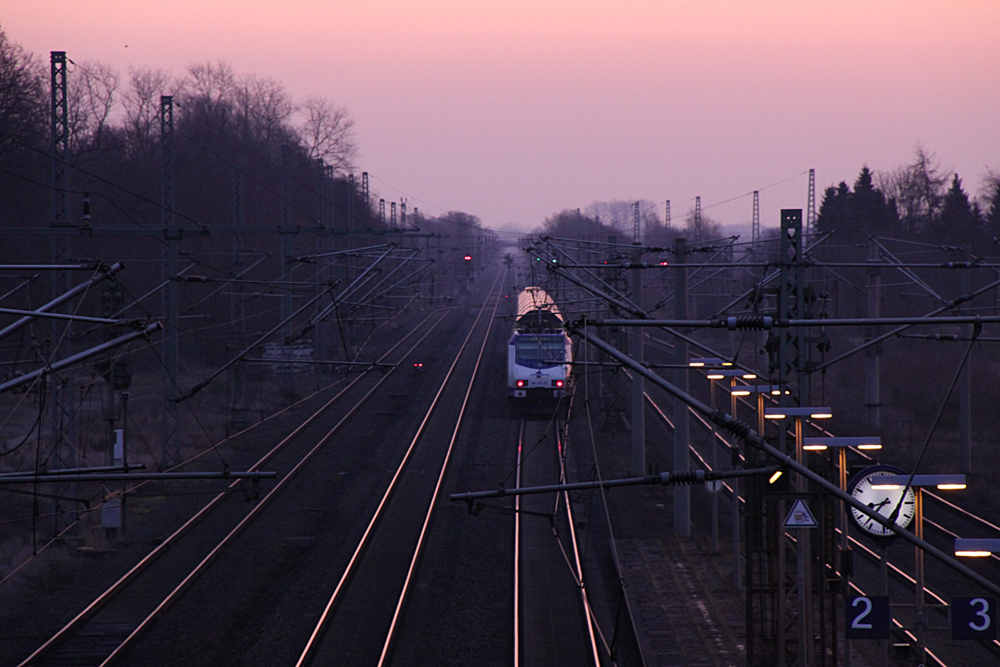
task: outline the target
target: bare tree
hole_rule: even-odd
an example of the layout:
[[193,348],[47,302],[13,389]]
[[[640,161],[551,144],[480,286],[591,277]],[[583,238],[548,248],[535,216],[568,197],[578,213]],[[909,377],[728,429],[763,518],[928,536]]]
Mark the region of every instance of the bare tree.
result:
[[0,134],[0,156],[16,149],[19,141],[28,144],[36,144],[43,138],[45,114],[44,70],[38,59],[24,50],[20,45],[10,42],[0,26]]
[[995,237],[1000,236],[1000,171],[990,168],[983,177],[983,185],[980,201],[980,206],[984,212],[986,229],[989,236]]
[[696,210],[692,207],[688,212],[685,219],[685,226],[687,238],[692,241],[705,241],[721,237],[722,233],[722,227],[720,222],[703,213],[699,216],[696,216]]
[[290,139],[287,123],[294,112],[294,105],[281,83],[272,79],[255,77],[251,75],[243,78],[235,88],[235,98],[238,116],[247,137],[269,146],[286,142]]
[[305,116],[298,128],[299,137],[310,158],[322,160],[326,164],[333,167],[339,173],[350,172],[354,167],[354,161],[357,156],[357,148],[353,136],[354,121],[345,107],[335,105],[324,97],[308,97],[301,106],[300,111]]
[[634,202],[629,202],[621,200],[610,200],[612,201],[594,202],[584,209],[584,213],[599,220],[602,224],[612,227],[619,232],[626,235],[630,238],[632,227]]
[[903,229],[910,234],[919,234],[926,230],[940,210],[951,175],[942,171],[935,163],[935,157],[918,144],[914,151],[914,162],[877,177],[878,188],[885,194],[888,200],[894,200]]
[[160,96],[166,94],[172,84],[172,77],[165,70],[142,68],[129,68],[129,86],[123,94],[124,120],[128,151],[131,156],[149,155],[153,152],[158,134]]
[[119,73],[107,64],[95,61],[88,61],[78,65],[74,74],[69,80],[69,121],[70,141],[73,151],[79,154],[91,150],[99,149],[103,138],[109,129],[109,124],[115,105],[115,99],[122,81]]
[[183,89],[186,94],[206,101],[212,104],[231,103],[234,98],[237,86],[235,73],[232,66],[222,60],[214,64],[208,62],[200,63],[190,66],[183,83]]

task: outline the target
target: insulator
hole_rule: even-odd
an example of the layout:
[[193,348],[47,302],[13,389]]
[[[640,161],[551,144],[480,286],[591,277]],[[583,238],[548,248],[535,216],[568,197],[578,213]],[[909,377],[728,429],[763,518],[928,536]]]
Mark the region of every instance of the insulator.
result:
[[661,473],[661,481],[665,484],[693,484],[704,481],[704,471],[696,470],[689,470],[685,471],[674,471],[667,473]]
[[726,321],[729,330],[769,330],[772,328],[773,318],[769,316],[751,315],[739,316],[728,317]]
[[742,440],[746,439],[752,429],[749,425],[737,419],[733,418],[724,427]]

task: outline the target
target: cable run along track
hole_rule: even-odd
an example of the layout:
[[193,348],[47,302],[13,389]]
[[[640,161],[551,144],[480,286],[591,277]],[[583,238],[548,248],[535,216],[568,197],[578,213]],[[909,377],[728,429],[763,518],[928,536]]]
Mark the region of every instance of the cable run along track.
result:
[[[171,610],[189,596],[215,600],[221,597],[216,592],[200,593],[197,589],[218,584],[235,572],[224,572],[230,566],[216,562],[226,560],[241,536],[247,541],[267,540],[275,525],[273,505],[291,502],[287,490],[307,477],[312,459],[340,451],[334,436],[357,427],[357,421],[365,419],[365,407],[379,396],[393,396],[393,382],[401,382],[399,368],[386,373],[368,371],[357,377],[300,424],[249,469],[269,468],[278,471],[278,482],[255,504],[247,503],[238,491],[246,488],[239,480],[215,497],[57,633],[21,663],[21,667],[51,665],[112,665],[142,648],[146,641],[157,647],[164,641],[179,654],[196,648],[177,645],[176,638],[184,635],[191,618],[170,619]],[[378,361],[403,367],[403,361],[435,340],[434,334],[450,312],[435,310]],[[236,601],[241,591],[233,590],[228,597]],[[171,624],[183,629],[172,635]]]
[[[514,564],[514,631],[513,666],[518,667],[577,667],[585,665],[600,665],[599,635],[591,616],[570,495],[565,491],[537,495],[515,496]],[[555,415],[550,421],[532,421],[522,417],[519,430],[516,487],[566,483],[566,452],[559,418]],[[610,652],[605,642],[603,649],[604,655]]]
[[496,278],[469,331],[394,473],[296,663],[297,667],[309,665],[382,665],[390,663],[397,634],[406,620],[406,603],[416,580],[417,569],[452,454],[500,301],[502,271]]

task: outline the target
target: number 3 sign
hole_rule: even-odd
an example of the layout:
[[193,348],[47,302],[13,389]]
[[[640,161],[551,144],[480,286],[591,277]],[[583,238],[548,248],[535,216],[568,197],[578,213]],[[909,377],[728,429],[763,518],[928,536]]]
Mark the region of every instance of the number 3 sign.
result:
[[857,596],[845,598],[845,636],[850,639],[887,639],[889,635],[890,623],[889,600],[888,596]]
[[951,609],[952,639],[992,640],[996,638],[996,598],[984,597],[952,597]]

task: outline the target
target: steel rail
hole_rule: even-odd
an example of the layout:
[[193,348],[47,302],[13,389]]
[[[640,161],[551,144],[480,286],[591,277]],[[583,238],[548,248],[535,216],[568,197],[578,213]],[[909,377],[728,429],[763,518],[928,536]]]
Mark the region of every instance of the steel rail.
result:
[[384,493],[343,572],[335,588],[316,623],[296,663],[296,667],[302,667],[310,661],[319,644],[320,637],[330,619],[336,606],[364,551],[391,497],[414,450],[429,422],[466,348],[486,306],[485,301],[447,372],[441,384],[414,435]]
[[[364,406],[367,401],[388,378],[390,374],[384,374],[378,380],[348,411],[296,464],[254,507],[201,561],[183,580],[126,639],[102,664],[101,667],[113,664],[156,619],[168,606],[172,604],[221,553],[223,548],[232,542],[280,493],[284,488],[349,420]],[[403,356],[408,356],[435,328],[443,319],[443,315],[423,336],[419,337]],[[346,387],[338,396],[347,390]]]
[[[859,550],[862,555],[871,561],[878,562],[882,558],[856,538],[849,535],[848,539],[853,547]],[[915,578],[898,566],[887,560],[886,565],[890,572],[899,580],[910,585],[915,585]],[[650,396],[646,393],[645,398],[665,422],[673,429],[673,424]],[[924,591],[940,604],[947,604],[942,596],[925,584]],[[693,444],[688,446],[692,454],[706,468],[710,470],[710,466]],[[891,621],[913,641],[917,638],[908,630],[895,617],[891,617]],[[710,428],[707,421],[695,411],[691,409],[701,425],[706,429]],[[928,648],[927,653],[935,660],[940,667],[948,666]],[[852,580],[851,587],[861,592],[860,588]],[[786,533],[786,537],[794,542],[797,538]],[[734,493],[733,489],[723,482],[724,486],[730,489],[730,496]],[[716,432],[716,436],[725,442],[720,433]],[[737,496],[739,502],[745,502],[744,498]],[[994,644],[1000,645],[1000,641],[994,639]],[[839,527],[835,532],[840,533]]]
[[586,326],[568,322],[570,332],[580,336],[605,353],[628,366],[673,396],[700,412],[719,427],[731,433],[748,445],[760,450],[830,494],[889,529],[908,542],[919,547],[945,565],[994,594],[1000,597],[1000,585],[988,580],[936,547],[903,528],[845,492],[786,453],[767,443],[762,436],[745,424],[721,410],[714,409],[636,362],[626,355],[588,331]]
[[[570,498],[568,489],[562,489],[563,501],[566,511],[570,534],[570,542],[573,553],[573,563],[570,564],[573,576],[577,584],[581,602],[587,622],[587,628],[590,647],[590,654],[593,660],[593,664],[598,667],[601,665],[598,645],[595,633],[596,619],[589,603],[578,541]],[[559,482],[566,485],[566,472],[565,463],[566,451],[565,444],[560,436],[559,422],[557,417],[554,425],[559,464]],[[610,655],[610,650],[605,641],[605,647]]]
[[[434,513],[444,480],[465,414],[474,384],[478,374],[500,302],[500,289],[496,294],[492,315],[486,321],[486,329],[455,424],[433,491],[428,508],[397,603],[378,664],[381,667],[385,664],[395,638],[397,626],[405,603],[407,599],[418,561],[423,551],[424,542]],[[499,279],[502,273],[498,273],[490,292],[491,297]],[[480,311],[480,318],[485,308],[484,303],[484,309]]]
[[[967,519],[980,522],[992,528],[1000,530],[993,524],[971,513],[926,489],[923,494],[945,505],[945,510],[955,511],[965,515]],[[890,561],[886,560],[886,565],[890,573],[899,581],[910,586],[916,585],[915,577],[902,568]],[[883,558],[855,537],[847,535],[852,547],[857,549],[862,556],[876,563]],[[673,429],[673,424],[650,395],[646,392],[645,397],[647,401],[669,427]],[[940,605],[948,606],[945,598],[929,585],[925,583],[924,592]],[[707,469],[711,468],[693,443],[689,447],[691,454]],[[705,430],[711,428],[709,422],[693,408],[688,408]],[[914,642],[916,637],[902,625],[895,617],[891,621]],[[948,534],[955,535],[935,522],[925,517],[924,522]],[[940,658],[927,649],[928,654],[942,667],[948,667]],[[716,437],[729,447],[733,446],[726,441],[720,433],[716,432]],[[992,648],[1000,648],[1000,640],[991,640]],[[864,451],[855,451],[862,457],[872,459]],[[725,487],[730,489],[730,495],[734,491],[724,482]],[[794,536],[785,534],[788,538],[794,541]],[[992,555],[993,559],[1000,560],[1000,556]],[[837,528],[835,533],[840,534],[841,530]],[[744,502],[743,498],[738,496],[740,502]],[[748,404],[741,396],[741,401]],[[853,588],[855,583],[851,582]]]
[[[60,630],[22,662],[19,667],[28,667],[35,661],[46,655],[97,613],[120,593],[137,577],[171,549],[177,541],[197,525],[241,484],[243,480],[234,480],[226,490],[218,494],[122,576],[71,620]],[[361,374],[344,387],[301,423],[248,469],[255,470],[269,462],[279,453],[300,433],[366,376]],[[430,314],[379,359],[384,359],[390,355],[412,335],[431,319]],[[439,324],[440,320],[431,327],[431,331]]]
[[[890,615],[890,620],[897,631],[901,631],[910,641],[915,643],[917,639],[916,635],[904,627],[903,624],[894,617]],[[936,662],[939,667],[948,667],[947,664],[925,645],[924,650],[927,655]],[[867,593],[853,581],[851,581],[849,586],[863,596],[867,596]]]
[[[514,610],[513,627],[513,667],[520,667],[520,655],[521,651],[520,640],[520,562],[521,516],[520,512],[521,498],[519,494],[515,497],[514,508],[515,512],[514,519],[514,575],[513,606]],[[518,439],[515,484],[520,488],[523,457],[524,436],[526,419],[521,417]]]

